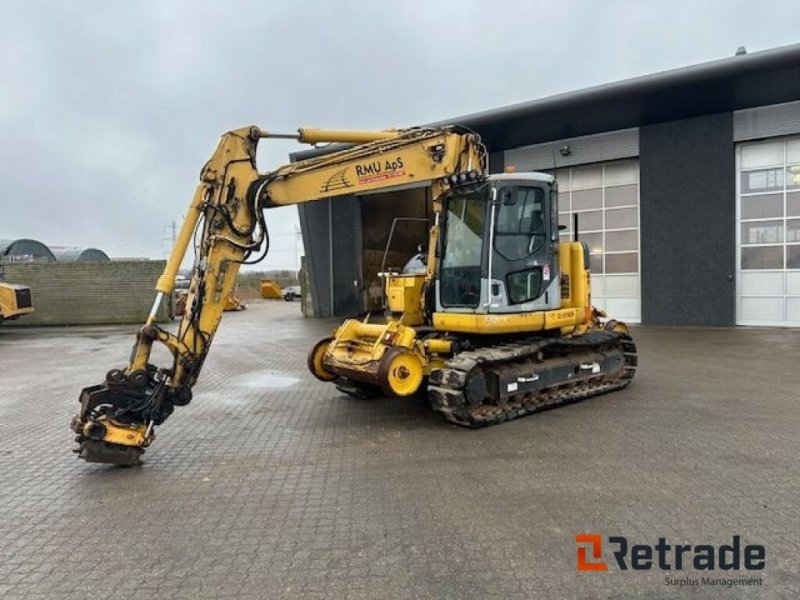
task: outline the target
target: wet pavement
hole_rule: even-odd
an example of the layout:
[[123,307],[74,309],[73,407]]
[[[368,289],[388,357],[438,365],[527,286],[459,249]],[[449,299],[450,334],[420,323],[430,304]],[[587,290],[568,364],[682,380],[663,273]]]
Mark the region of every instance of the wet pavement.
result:
[[[123,365],[132,344],[132,327],[34,329],[0,328],[0,598],[97,598],[133,596],[148,598],[401,598],[798,597],[800,542],[800,331],[635,328],[640,354],[640,371],[629,389],[476,432],[448,425],[420,399],[353,400],[309,376],[305,367],[307,351],[333,324],[302,319],[298,304],[255,300],[245,312],[226,314],[190,406],[177,409],[146,454],[144,467],[127,469],[82,463],[73,456],[69,423],[81,387],[101,382],[106,370]],[[766,548],[766,569],[759,571],[619,570],[606,539],[624,535],[631,543],[726,544],[734,537]],[[601,533],[607,572],[577,572],[575,534]],[[675,583],[704,577],[761,580],[760,587],[724,587]]]

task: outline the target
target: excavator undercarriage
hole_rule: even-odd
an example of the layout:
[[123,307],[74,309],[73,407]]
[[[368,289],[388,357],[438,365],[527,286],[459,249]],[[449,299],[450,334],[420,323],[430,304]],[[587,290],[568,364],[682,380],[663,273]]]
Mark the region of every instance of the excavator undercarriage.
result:
[[[333,382],[339,391],[354,397],[367,398],[382,395],[402,397],[418,393],[426,393],[432,407],[452,423],[471,428],[497,424],[543,410],[624,388],[633,380],[638,362],[636,346],[623,323],[609,321],[579,335],[564,337],[552,335],[507,336],[482,338],[431,338],[411,349],[396,346],[386,347],[377,360],[331,360],[329,347],[335,338],[324,339],[309,353],[309,368],[313,374],[325,373],[324,380]],[[449,349],[448,356],[424,355],[434,339]],[[352,347],[344,350],[353,357]]]
[[634,376],[637,362],[636,349],[631,337],[626,333],[611,331],[593,331],[574,338],[539,338],[511,340],[462,352],[431,373],[428,392],[432,407],[443,414],[448,421],[468,427],[480,427],[500,423],[545,409],[573,402],[626,387]]

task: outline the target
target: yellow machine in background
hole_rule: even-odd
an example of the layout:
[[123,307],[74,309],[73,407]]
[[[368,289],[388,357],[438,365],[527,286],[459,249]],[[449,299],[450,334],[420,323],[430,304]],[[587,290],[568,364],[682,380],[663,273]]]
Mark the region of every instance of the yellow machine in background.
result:
[[282,299],[282,290],[279,283],[270,279],[262,279],[260,283],[260,296],[264,299]]
[[[223,309],[223,312],[236,312],[244,310],[248,307],[235,291],[231,291],[226,297]],[[174,294],[175,307],[174,312],[175,316],[184,316],[189,295],[188,290],[176,290]]]
[[16,319],[20,317],[34,312],[32,301],[30,288],[22,285],[0,282],[0,324],[5,320]]
[[230,291],[226,297],[223,310],[226,312],[233,311],[233,312],[245,310],[247,306],[242,300],[240,296],[234,291]]
[[[624,324],[613,321],[601,322],[602,313],[591,307],[587,246],[579,241],[559,243],[557,186],[552,175],[537,173],[487,175],[487,152],[476,133],[453,127],[357,132],[299,129],[297,134],[271,134],[251,126],[228,132],[202,171],[201,179],[164,272],[156,284],[157,295],[148,320],[138,333],[129,364],[108,373],[105,382],[82,390],[79,411],[72,422],[80,456],[87,461],[134,465],[154,438],[154,431],[177,407],[188,404],[241,264],[253,262],[252,257],[269,246],[264,209],[324,199],[421,187],[428,188],[431,201],[427,237],[403,268],[383,271],[386,296],[385,318],[350,319],[312,349],[307,359],[310,372],[348,394],[365,397],[378,393],[402,397],[426,390],[432,407],[454,423],[474,427],[497,423],[547,407],[626,387],[636,371],[636,350]],[[267,137],[290,138],[309,143],[343,142],[356,145],[329,154],[293,163],[262,175],[255,170],[257,141]],[[184,316],[175,335],[157,326],[154,318],[164,295],[172,293],[178,268],[192,239],[198,247]],[[163,344],[173,356],[172,364],[162,367],[149,363],[153,343]]]

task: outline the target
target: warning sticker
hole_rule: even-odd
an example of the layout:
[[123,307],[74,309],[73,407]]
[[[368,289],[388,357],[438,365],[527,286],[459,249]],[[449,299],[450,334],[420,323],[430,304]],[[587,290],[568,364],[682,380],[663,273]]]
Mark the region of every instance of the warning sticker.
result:
[[550,269],[549,264],[546,263],[543,267],[542,270],[542,274],[543,280],[548,281],[550,280]]

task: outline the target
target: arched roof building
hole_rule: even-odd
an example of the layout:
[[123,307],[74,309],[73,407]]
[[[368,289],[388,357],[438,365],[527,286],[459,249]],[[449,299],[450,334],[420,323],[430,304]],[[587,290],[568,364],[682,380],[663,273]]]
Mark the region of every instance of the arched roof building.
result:
[[0,262],[56,262],[56,257],[46,245],[39,241],[31,239],[20,238],[12,240],[0,240]]
[[51,247],[52,252],[56,258],[58,262],[110,262],[109,256],[101,250],[94,248],[66,247]]

